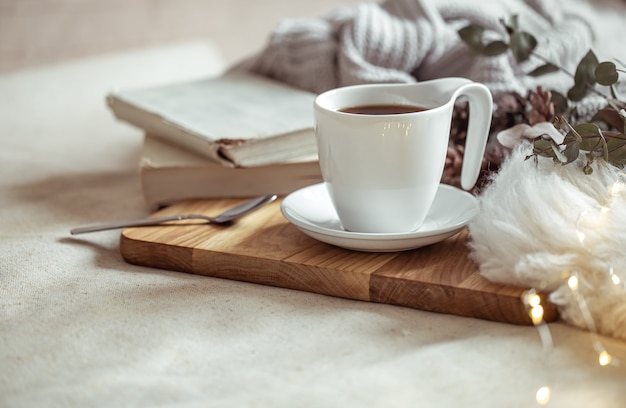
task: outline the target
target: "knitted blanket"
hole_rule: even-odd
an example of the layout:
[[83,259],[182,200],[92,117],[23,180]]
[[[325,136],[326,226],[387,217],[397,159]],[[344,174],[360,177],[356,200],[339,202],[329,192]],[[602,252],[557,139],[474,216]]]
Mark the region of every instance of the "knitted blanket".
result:
[[448,76],[462,76],[487,85],[494,92],[512,91],[523,95],[538,84],[564,92],[572,85],[572,79],[562,74],[555,74],[534,78],[524,74],[544,63],[533,58],[519,66],[508,53],[495,57],[480,57],[471,54],[456,32],[468,23],[478,23],[486,28],[486,35],[495,38],[507,38],[501,20],[517,14],[521,28],[539,38],[537,53],[573,71],[581,57],[592,47],[593,31],[588,21],[592,14],[585,3],[557,0],[510,0],[471,2],[459,0],[387,0],[380,3],[366,3],[338,8],[321,17],[292,19],[283,20],[275,29],[266,48],[243,64],[246,69],[313,92],[320,92],[339,86],[373,82],[400,83],[426,80]]

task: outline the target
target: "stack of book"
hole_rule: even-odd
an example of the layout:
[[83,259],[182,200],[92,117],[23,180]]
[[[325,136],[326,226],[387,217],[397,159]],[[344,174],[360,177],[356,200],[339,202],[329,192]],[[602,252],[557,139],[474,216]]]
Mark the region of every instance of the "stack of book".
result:
[[321,181],[316,142],[313,129],[313,103],[315,95],[263,77],[248,73],[229,73],[218,77],[156,87],[113,91],[107,97],[107,103],[116,118],[144,130],[145,134],[140,170],[142,188],[147,205],[154,208],[168,205],[184,199],[197,198],[245,197],[271,193],[285,195],[299,188]]

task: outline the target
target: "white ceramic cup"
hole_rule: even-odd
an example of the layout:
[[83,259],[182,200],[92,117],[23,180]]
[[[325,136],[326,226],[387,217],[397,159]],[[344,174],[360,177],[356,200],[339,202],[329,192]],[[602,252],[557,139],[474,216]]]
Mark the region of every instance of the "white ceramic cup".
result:
[[[468,191],[474,186],[479,174],[491,120],[493,102],[490,92],[484,85],[462,78],[446,78],[412,84],[364,84],[334,89],[323,93],[316,98],[314,106],[316,134],[321,172],[331,200],[343,226],[347,231],[373,233],[398,233],[415,231],[422,225],[432,204],[444,170],[453,109],[456,99],[462,95],[468,98],[470,115],[461,178],[461,186]],[[340,112],[341,109],[367,105],[412,105],[428,109],[423,111],[403,114],[371,115]]]

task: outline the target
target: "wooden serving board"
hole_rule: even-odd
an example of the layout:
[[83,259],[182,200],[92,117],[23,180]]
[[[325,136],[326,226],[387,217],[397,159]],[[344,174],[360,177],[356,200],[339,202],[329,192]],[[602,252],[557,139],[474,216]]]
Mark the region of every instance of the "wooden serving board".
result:
[[[128,263],[158,268],[274,286],[357,300],[383,303],[430,311],[517,324],[532,324],[522,298],[526,289],[492,283],[479,275],[476,264],[468,257],[466,230],[437,244],[409,251],[389,253],[372,253],[351,251],[317,241],[307,236],[286,220],[280,212],[280,201],[279,200],[229,225],[213,225],[197,221],[180,221],[166,226],[126,228],[122,233],[120,243],[121,254]],[[154,216],[194,213],[214,215],[243,200],[196,200],[182,202],[159,211]],[[556,309],[543,298],[546,322],[557,319]]]

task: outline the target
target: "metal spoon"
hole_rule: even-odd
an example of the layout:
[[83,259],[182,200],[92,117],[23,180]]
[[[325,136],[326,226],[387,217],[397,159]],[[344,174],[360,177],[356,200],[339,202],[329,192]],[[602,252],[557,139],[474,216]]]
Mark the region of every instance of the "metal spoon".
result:
[[233,207],[214,217],[198,214],[189,214],[177,215],[122,222],[112,223],[90,226],[75,228],[70,231],[71,235],[107,230],[138,226],[143,226],[156,225],[167,221],[171,221],[189,219],[199,219],[206,220],[212,223],[219,224],[226,223],[258,209],[263,206],[273,201],[278,197],[274,194],[271,194],[258,197]]

